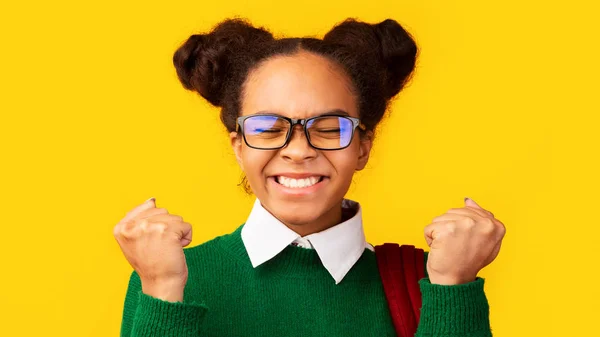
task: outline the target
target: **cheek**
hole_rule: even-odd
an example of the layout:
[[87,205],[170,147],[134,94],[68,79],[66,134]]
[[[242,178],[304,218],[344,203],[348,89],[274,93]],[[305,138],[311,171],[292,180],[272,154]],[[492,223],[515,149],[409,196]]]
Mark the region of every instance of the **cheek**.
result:
[[327,158],[331,164],[334,168],[338,176],[344,180],[351,180],[352,177],[356,169],[358,160],[359,150],[357,146],[352,146],[343,150],[337,151],[332,151],[325,154]]
[[248,147],[244,145],[242,149],[242,160],[244,168],[244,172],[247,177],[250,181],[255,181],[259,179],[264,178],[263,172],[265,167],[273,157],[272,151],[268,151],[253,149]]

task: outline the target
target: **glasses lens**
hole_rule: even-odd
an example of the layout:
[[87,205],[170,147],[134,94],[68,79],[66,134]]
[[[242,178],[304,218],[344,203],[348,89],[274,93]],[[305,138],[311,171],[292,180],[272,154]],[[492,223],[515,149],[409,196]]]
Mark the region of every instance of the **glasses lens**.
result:
[[315,118],[307,124],[307,128],[311,144],[316,147],[323,149],[336,149],[343,148],[349,145],[351,141],[353,133],[353,121],[345,117],[329,116]]
[[290,126],[287,120],[277,117],[278,116],[258,115],[245,119],[244,124],[244,136],[249,146],[264,149],[281,147],[285,142],[288,131]]

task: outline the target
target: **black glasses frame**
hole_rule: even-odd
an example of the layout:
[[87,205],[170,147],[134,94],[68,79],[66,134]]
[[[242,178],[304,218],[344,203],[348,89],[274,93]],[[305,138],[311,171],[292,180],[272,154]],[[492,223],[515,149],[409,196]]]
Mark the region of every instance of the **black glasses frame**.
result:
[[[241,116],[237,118],[236,133],[241,131],[244,141],[248,147],[263,150],[276,150],[287,146],[291,138],[295,125],[300,124],[302,128],[310,146],[319,150],[330,151],[343,149],[349,146],[351,142],[349,142],[347,146],[332,149],[328,148],[321,148],[313,145],[310,139],[310,136],[306,127],[310,121],[326,117],[338,117],[345,118],[351,121],[353,126],[350,139],[354,138],[354,134],[357,127],[365,132],[366,126],[361,122],[359,118],[336,114],[326,114],[303,119],[295,119],[275,114],[255,114],[251,115]],[[270,148],[256,147],[249,144],[246,137],[243,126],[246,119],[258,116],[270,116],[280,118],[287,121],[290,125],[287,133],[285,141],[282,146]]]

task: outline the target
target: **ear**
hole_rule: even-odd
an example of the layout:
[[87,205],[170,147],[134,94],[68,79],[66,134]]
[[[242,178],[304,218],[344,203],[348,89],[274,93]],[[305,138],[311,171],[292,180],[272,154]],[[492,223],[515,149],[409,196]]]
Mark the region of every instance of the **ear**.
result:
[[235,154],[236,158],[237,161],[242,171],[244,171],[242,157],[241,158],[242,152],[242,140],[241,136],[238,136],[238,133],[234,131],[230,133],[230,137],[231,145]]
[[372,131],[367,131],[365,135],[360,138],[360,144],[359,155],[356,170],[359,171],[365,168],[369,158],[373,142],[373,135],[374,135]]

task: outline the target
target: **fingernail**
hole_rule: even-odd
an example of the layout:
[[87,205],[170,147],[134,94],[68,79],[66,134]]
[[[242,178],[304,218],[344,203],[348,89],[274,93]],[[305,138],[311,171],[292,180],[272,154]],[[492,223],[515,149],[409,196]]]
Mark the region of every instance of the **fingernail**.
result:
[[151,201],[149,200],[155,201],[155,197],[152,197],[148,199],[144,202],[146,202]]
[[465,202],[471,198],[465,197],[464,200]]

